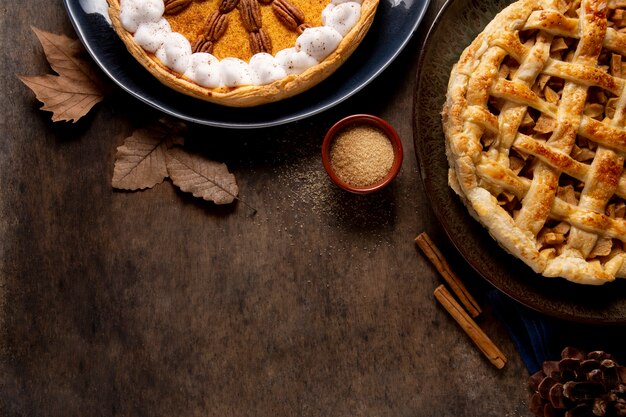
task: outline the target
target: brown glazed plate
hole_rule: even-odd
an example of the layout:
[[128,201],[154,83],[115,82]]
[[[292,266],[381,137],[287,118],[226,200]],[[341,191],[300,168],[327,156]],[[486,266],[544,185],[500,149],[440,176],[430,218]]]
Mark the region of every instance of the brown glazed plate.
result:
[[570,321],[599,324],[626,324],[626,280],[620,279],[602,286],[592,286],[575,284],[560,278],[546,278],[535,273],[521,261],[504,251],[480,224],[472,218],[463,204],[447,183],[448,164],[446,160],[444,138],[440,115],[445,99],[449,74],[461,53],[497,13],[512,2],[509,0],[448,0],[435,19],[423,42],[419,59],[413,113],[415,150],[420,168],[421,180],[434,212],[452,243],[467,262],[488,282],[519,303],[547,315]]

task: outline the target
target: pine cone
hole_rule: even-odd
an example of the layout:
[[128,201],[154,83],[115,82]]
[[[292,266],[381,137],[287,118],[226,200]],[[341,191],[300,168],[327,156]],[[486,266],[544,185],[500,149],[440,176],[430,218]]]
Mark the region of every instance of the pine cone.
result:
[[610,354],[600,351],[586,353],[574,348],[568,347],[561,352],[561,359],[557,361],[545,361],[542,369],[529,378],[529,386],[533,393],[530,399],[529,408],[536,417],[626,417],[626,367],[620,366]]

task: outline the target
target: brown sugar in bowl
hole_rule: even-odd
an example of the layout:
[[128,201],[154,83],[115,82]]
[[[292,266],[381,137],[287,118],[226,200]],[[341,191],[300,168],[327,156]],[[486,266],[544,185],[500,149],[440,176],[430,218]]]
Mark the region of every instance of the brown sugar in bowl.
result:
[[391,125],[379,117],[366,114],[356,114],[341,119],[331,127],[325,136],[322,146],[322,162],[331,180],[339,187],[350,192],[360,194],[368,194],[379,190],[385,187],[394,180],[400,169],[403,158],[402,144],[399,136]]

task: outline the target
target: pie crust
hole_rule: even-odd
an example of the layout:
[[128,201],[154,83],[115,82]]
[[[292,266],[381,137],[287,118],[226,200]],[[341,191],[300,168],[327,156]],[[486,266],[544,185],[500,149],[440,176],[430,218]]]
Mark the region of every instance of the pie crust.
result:
[[250,107],[277,101],[285,99],[306,91],[328,77],[345,62],[361,42],[368,31],[373,21],[379,0],[362,0],[359,20],[343,38],[335,50],[319,63],[298,74],[290,74],[283,78],[265,85],[248,85],[233,87],[222,87],[212,88],[204,87],[194,82],[164,65],[159,60],[154,54],[146,51],[134,40],[133,35],[122,26],[120,19],[120,0],[108,0],[109,6],[109,13],[113,27],[133,57],[163,84],[177,91],[190,96],[217,104],[234,107]]
[[625,219],[626,179],[624,160],[626,153],[626,10],[625,0],[591,0],[575,1],[519,0],[500,12],[464,51],[452,70],[442,115],[449,166],[449,183],[473,215],[506,250],[546,277],[561,277],[580,284],[603,284],[626,276],[626,223]]

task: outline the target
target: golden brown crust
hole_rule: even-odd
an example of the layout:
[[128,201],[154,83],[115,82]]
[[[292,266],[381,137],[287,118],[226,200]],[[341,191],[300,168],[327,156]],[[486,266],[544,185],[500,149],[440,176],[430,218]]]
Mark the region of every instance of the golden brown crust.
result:
[[134,58],[138,61],[163,84],[184,94],[200,99],[222,105],[234,107],[250,107],[282,100],[304,92],[325,79],[344,63],[364,38],[373,21],[379,0],[363,0],[359,22],[343,38],[338,47],[320,63],[298,75],[289,75],[282,79],[266,85],[212,88],[203,87],[176,73],[160,63],[154,55],[147,52],[134,41],[133,35],[122,27],[119,16],[120,12],[119,0],[108,0],[109,6],[109,14],[114,28]]
[[[624,15],[623,7],[600,0],[583,0],[579,11],[577,3],[567,0],[520,0],[503,10],[465,50],[451,72],[443,115],[447,157],[450,164],[450,184],[473,214],[505,249],[525,262],[537,272],[550,277],[563,277],[574,282],[586,284],[601,284],[626,275],[626,222],[624,218],[626,191],[625,156],[626,84],[619,68],[608,69],[626,59],[626,23],[613,17]],[[617,104],[610,109],[610,100]]]

